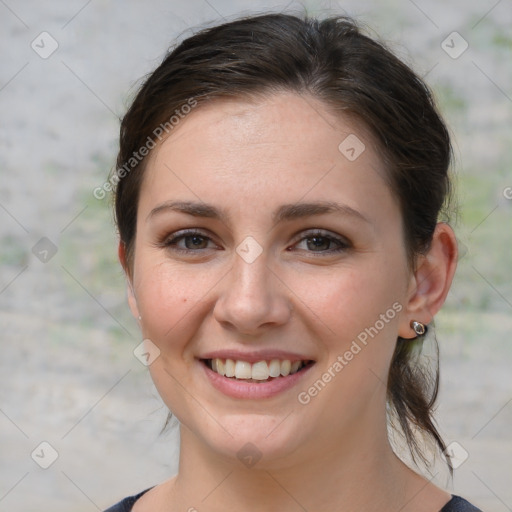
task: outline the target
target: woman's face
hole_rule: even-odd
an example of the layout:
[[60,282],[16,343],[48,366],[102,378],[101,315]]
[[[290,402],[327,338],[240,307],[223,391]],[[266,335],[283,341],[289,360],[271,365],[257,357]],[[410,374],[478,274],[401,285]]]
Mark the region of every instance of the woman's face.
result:
[[341,116],[334,117],[317,99],[281,92],[253,104],[243,100],[222,100],[199,106],[174,129],[170,137],[150,155],[140,196],[133,273],[132,311],[141,318],[142,334],[161,351],[149,367],[153,380],[165,403],[183,424],[196,447],[224,457],[262,456],[260,464],[275,464],[295,458],[331,452],[361,439],[381,439],[385,432],[385,403],[387,375],[397,336],[412,337],[404,309],[411,286],[398,204],[384,181],[383,161],[368,133],[357,124]]

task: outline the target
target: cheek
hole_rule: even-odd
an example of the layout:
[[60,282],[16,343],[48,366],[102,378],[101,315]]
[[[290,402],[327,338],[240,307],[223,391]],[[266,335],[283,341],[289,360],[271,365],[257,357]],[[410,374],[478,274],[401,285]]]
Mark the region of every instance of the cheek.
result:
[[162,351],[176,348],[176,344],[165,341],[186,339],[184,329],[191,325],[190,320],[183,321],[193,315],[206,291],[212,287],[203,274],[194,269],[177,269],[167,263],[152,264],[147,261],[140,261],[140,270],[136,286],[137,299],[140,313],[142,317],[143,335],[157,344]]
[[164,402],[182,422],[188,425],[191,421],[186,411],[193,411],[198,407],[183,390],[192,386],[188,379],[188,369],[195,361],[191,354],[187,354],[187,344],[196,332],[199,320],[195,318],[201,314],[201,302],[206,292],[213,284],[206,281],[202,273],[193,268],[178,269],[167,262],[156,262],[147,255],[138,261],[138,276],[136,286],[138,304],[142,320],[142,337],[151,340],[160,350],[159,355],[149,367],[150,374],[157,389]]
[[[296,292],[304,298],[304,303],[310,311],[311,327],[323,344],[327,355],[321,379],[329,382],[316,404],[319,409],[323,409],[327,403],[333,406],[317,414],[326,415],[326,423],[339,425],[341,410],[348,418],[360,414],[367,405],[374,403],[374,397],[382,397],[386,390],[387,376],[397,337],[400,313],[403,307],[400,301],[400,276],[393,274],[393,267],[389,266],[389,273],[378,269],[387,268],[381,265],[370,268],[363,267],[343,270],[321,279],[301,277],[302,288]],[[315,385],[313,380],[310,385]]]
[[[403,307],[400,301],[401,278],[389,261],[388,272],[383,271],[387,266],[376,265],[374,260],[373,264],[341,269],[330,275],[309,277],[303,276],[295,281],[302,286],[297,291],[310,311],[311,329],[322,342],[327,356],[325,371],[331,370],[336,376],[335,383],[326,395],[343,407],[347,407],[346,397],[352,397],[349,402],[366,403],[383,382],[387,382],[387,376],[398,333],[399,315]],[[338,366],[333,367],[337,360]]]
[[[341,269],[321,275],[317,272],[288,278],[293,282],[293,290],[307,308],[313,313],[312,320],[319,319],[324,329],[329,332],[328,339],[351,340],[366,329],[378,322],[379,330],[388,330],[397,325],[397,310],[401,307],[394,305],[400,298],[400,277],[393,274],[393,267],[389,265],[389,271],[378,270],[387,267],[375,264]],[[382,327],[381,315],[385,316],[385,326]]]

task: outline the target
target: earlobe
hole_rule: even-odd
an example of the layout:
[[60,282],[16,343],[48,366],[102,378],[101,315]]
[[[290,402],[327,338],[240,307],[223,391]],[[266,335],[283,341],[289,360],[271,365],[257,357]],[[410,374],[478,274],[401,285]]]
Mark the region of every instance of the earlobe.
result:
[[438,223],[435,230],[429,251],[420,257],[417,267],[411,278],[408,299],[399,329],[399,336],[407,340],[418,336],[411,325],[413,321],[419,322],[427,326],[432,320],[443,304],[449,291],[457,265],[457,244],[455,235],[451,227],[445,223]]

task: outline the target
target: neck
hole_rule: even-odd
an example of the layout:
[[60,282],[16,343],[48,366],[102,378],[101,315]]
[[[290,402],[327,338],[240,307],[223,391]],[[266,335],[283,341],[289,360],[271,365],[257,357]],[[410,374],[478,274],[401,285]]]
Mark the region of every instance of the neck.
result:
[[393,452],[389,444],[385,428],[380,429],[383,433],[380,437],[375,435],[375,426],[365,429],[359,425],[350,435],[346,432],[327,446],[317,446],[312,450],[278,463],[262,465],[258,464],[249,469],[238,461],[234,462],[223,458],[200,444],[194,434],[185,427],[181,426],[181,446],[179,474],[174,480],[172,501],[177,504],[176,510],[206,510],[213,512],[276,510],[288,511],[332,509],[341,510],[402,510],[411,498],[411,490],[407,484],[413,477],[419,485],[418,476],[403,464]]

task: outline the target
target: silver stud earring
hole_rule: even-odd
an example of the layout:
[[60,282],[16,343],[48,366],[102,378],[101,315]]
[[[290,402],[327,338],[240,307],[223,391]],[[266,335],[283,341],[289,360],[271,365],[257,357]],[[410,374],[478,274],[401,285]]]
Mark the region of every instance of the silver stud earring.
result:
[[142,319],[140,315],[139,314],[138,319],[140,321]]
[[410,326],[415,332],[417,336],[422,336],[427,332],[427,328],[423,323],[416,321],[411,321]]

